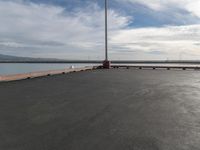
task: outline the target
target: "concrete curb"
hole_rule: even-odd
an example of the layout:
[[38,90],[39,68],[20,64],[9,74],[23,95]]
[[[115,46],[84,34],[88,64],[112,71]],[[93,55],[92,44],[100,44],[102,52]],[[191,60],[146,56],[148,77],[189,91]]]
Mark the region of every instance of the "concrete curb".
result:
[[76,72],[90,70],[95,69],[97,68],[93,66],[89,66],[87,67],[78,68],[70,69],[54,70],[45,71],[35,72],[26,73],[22,74],[6,75],[0,75],[0,82],[14,81],[19,80],[28,79],[40,77],[53,75],[62,74],[73,72]]

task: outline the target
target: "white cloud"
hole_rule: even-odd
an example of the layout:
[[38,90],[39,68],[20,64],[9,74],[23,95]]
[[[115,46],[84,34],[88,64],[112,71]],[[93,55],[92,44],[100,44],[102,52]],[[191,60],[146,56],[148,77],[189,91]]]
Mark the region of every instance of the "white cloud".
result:
[[200,1],[198,0],[191,2],[187,4],[186,9],[187,7],[188,11],[192,12],[193,14],[199,17],[200,17],[200,8],[199,10],[200,6]]
[[[187,59],[193,59],[200,58],[200,47],[199,43],[200,35],[200,25],[190,25],[186,26],[172,26],[156,28],[149,28],[131,29],[127,29],[121,30],[115,33],[115,36],[111,37],[111,41],[112,45],[116,48],[116,45],[121,46],[129,50],[128,53],[135,53],[135,50],[146,53],[153,54],[153,52],[160,52],[158,56],[154,56],[154,58],[159,59],[167,58],[168,57],[172,59],[179,59],[179,55],[184,53],[185,54],[184,58]],[[149,59],[151,59],[152,56],[149,56]],[[163,56],[159,55],[163,53]],[[196,58],[193,56],[197,56]]]
[[[103,59],[104,51],[104,10],[103,10],[95,4],[92,4],[86,8],[80,8],[70,12],[61,7],[29,3],[24,4],[23,2],[5,1],[0,1],[0,53],[28,56],[43,57],[53,57],[73,59],[87,59],[88,57],[95,59],[99,58]],[[164,59],[168,58],[173,59],[177,59],[181,56],[185,59],[195,59],[200,58],[200,25],[174,26],[156,28],[140,28],[132,29],[127,25],[132,21],[130,16],[125,16],[113,10],[109,10],[109,46],[110,58],[115,59]],[[164,9],[162,5],[161,1],[156,0],[148,6],[156,9]],[[187,5],[190,9],[197,13],[197,11],[193,5]],[[184,1],[188,3],[190,1]]]
[[[102,57],[103,55],[102,51],[104,47],[103,45],[104,39],[104,11],[95,4],[91,4],[88,8],[81,8],[77,9],[72,12],[66,11],[64,8],[56,6],[36,4],[32,3],[27,3],[12,1],[0,1],[0,52],[6,53],[28,55],[44,57],[44,56],[51,57],[63,57],[70,58],[74,57],[83,58],[87,58],[89,55],[97,57],[97,56]],[[119,14],[113,10],[109,10],[109,18],[110,22],[109,25],[112,31],[120,29],[126,27],[130,20],[130,18]]]
[[[154,10],[160,11],[168,9],[171,7],[175,7],[179,8],[184,9],[192,13],[192,14],[197,16],[200,17],[200,0],[124,0],[123,3],[129,2],[134,3],[140,3]],[[121,0],[117,0],[119,1]]]

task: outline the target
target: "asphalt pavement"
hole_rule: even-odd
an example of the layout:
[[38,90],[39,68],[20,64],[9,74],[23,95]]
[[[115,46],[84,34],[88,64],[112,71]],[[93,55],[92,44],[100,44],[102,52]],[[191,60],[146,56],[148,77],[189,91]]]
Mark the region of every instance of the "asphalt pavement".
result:
[[110,70],[96,70],[79,72],[62,75],[58,75],[11,82],[0,83],[0,150],[200,150],[200,71],[155,70],[113,69]]

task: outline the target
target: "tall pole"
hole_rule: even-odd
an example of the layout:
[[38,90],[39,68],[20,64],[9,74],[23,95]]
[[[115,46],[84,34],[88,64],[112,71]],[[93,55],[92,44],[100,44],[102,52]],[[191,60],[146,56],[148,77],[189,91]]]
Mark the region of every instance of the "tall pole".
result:
[[111,63],[108,59],[108,20],[107,16],[108,12],[107,11],[108,8],[107,3],[108,5],[107,0],[105,0],[105,59],[103,63],[103,68],[108,69],[111,67]]
[[107,13],[107,6],[108,8],[107,4],[107,0],[105,0],[105,61],[108,61],[108,26]]

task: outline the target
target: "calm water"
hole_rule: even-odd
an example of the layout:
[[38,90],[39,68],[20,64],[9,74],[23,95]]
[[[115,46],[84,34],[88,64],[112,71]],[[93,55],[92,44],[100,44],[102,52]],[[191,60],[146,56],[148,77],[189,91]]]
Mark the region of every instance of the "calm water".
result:
[[91,66],[93,64],[0,64],[0,75],[16,74],[32,72],[41,71],[54,70],[70,68],[70,66],[74,66],[75,68],[87,66]]
[[[98,64],[1,64],[0,62],[0,75],[16,74],[32,72],[41,71],[56,70],[70,68],[72,66],[74,66],[76,68],[80,67],[89,66],[100,65]],[[156,64],[148,64],[145,66],[150,65],[152,65],[157,66],[155,65],[164,66],[174,66],[174,64],[160,64],[162,65]],[[175,64],[175,66],[200,66],[200,65],[191,65]],[[143,65],[141,64],[133,64],[136,65]],[[129,65],[131,64],[127,64],[125,65]]]

